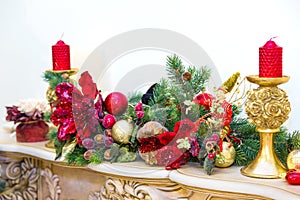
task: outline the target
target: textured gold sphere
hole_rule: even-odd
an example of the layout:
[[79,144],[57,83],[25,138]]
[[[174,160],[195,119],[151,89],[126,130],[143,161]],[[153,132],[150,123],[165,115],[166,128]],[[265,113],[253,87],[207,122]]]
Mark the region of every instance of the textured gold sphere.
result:
[[233,146],[233,145],[228,142],[223,142],[223,151],[216,157],[215,166],[223,168],[231,166],[234,163],[236,152]]
[[287,165],[288,169],[300,169],[300,150],[298,149],[299,150],[294,150],[288,154],[287,161]]
[[130,142],[129,141],[131,137],[133,130],[134,127],[133,126],[132,122],[125,120],[119,120],[121,121],[117,121],[112,128],[112,138],[113,138],[115,142],[120,143],[126,144]]
[[56,97],[55,89],[54,89],[49,86],[46,92],[46,100],[47,98],[48,102],[52,102],[57,100],[57,95]]

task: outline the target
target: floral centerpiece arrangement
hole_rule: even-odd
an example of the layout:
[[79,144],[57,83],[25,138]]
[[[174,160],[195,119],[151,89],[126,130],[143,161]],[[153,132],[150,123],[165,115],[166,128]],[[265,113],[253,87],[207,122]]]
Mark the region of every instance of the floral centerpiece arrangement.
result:
[[44,120],[44,114],[50,112],[50,107],[47,101],[40,100],[34,99],[28,99],[24,100],[20,100],[18,105],[8,106],[6,108],[7,112],[6,121],[12,121],[16,124],[18,124],[16,128],[16,137],[18,142],[38,142],[47,140],[46,136],[49,131],[49,127]]
[[[200,163],[204,168],[207,174],[211,174],[214,167],[227,167],[233,164],[245,165],[255,158],[259,145],[259,137],[255,130],[255,126],[251,124],[245,119],[239,117],[242,105],[232,99],[230,93],[236,94],[238,90],[233,90],[237,85],[240,74],[236,73],[214,91],[207,92],[207,84],[210,77],[210,70],[206,67],[199,68],[191,66],[186,68],[178,56],[174,55],[167,58],[166,67],[169,75],[167,79],[162,79],[151,87],[145,94],[134,93],[128,96],[118,92],[113,92],[104,98],[87,71],[82,73],[78,83],[63,82],[58,84],[55,89],[55,101],[51,102],[52,113],[50,119],[57,128],[50,130],[49,137],[54,144],[57,157],[66,160],[68,164],[82,165],[93,163],[100,163],[105,160],[112,162],[129,162],[140,158],[150,165],[161,165],[168,169],[176,169],[190,161]],[[277,146],[276,147],[281,159],[286,159],[288,152],[299,144],[293,142],[293,138],[298,137],[300,133],[288,134],[286,129],[282,128],[280,133],[276,135]]]

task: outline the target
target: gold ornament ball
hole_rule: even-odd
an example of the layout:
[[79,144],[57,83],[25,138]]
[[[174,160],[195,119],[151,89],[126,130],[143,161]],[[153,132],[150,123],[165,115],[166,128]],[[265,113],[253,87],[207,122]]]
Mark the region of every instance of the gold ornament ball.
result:
[[216,167],[225,168],[230,166],[234,163],[236,152],[232,144],[228,142],[223,142],[223,150],[216,158],[215,165]]
[[121,121],[117,121],[112,128],[112,138],[113,138],[115,142],[120,143],[126,144],[130,142],[129,141],[131,137],[133,130],[134,127],[133,126],[132,122],[131,122],[127,120],[119,120]]
[[296,149],[298,150],[294,150],[289,153],[287,159],[287,165],[288,169],[300,169],[300,149]]
[[46,92],[46,100],[47,98],[48,102],[52,102],[57,100],[57,97],[55,91],[55,87],[53,90],[53,88],[49,86]]

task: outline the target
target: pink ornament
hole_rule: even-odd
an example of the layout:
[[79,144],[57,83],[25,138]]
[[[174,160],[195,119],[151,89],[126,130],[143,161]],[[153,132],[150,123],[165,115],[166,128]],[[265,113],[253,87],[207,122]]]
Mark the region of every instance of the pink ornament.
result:
[[273,78],[276,77],[282,77],[282,47],[279,47],[271,38],[264,46],[259,48],[259,77]]
[[61,40],[59,40],[56,44],[52,46],[52,54],[53,68],[54,72],[56,70],[70,70],[70,49],[69,45],[67,45]]

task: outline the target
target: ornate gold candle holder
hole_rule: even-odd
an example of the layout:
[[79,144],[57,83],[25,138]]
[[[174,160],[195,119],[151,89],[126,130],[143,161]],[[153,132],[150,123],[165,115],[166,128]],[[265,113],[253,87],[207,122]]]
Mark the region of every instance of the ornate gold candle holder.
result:
[[282,173],[286,172],[286,169],[277,156],[274,147],[274,134],[279,132],[279,127],[286,121],[291,110],[287,95],[285,91],[277,87],[279,85],[288,81],[290,77],[286,76],[275,78],[262,78],[254,75],[252,76],[247,76],[248,81],[259,85],[259,87],[249,92],[246,104],[246,113],[247,113],[249,122],[257,126],[256,130],[260,135],[260,148],[256,157],[249,165],[241,169],[241,173],[246,176],[258,178],[279,178]]
[[[78,69],[77,68],[73,68],[69,70],[46,70],[46,72],[51,72],[57,74],[58,74],[67,80],[68,78],[69,80],[69,77],[78,73]],[[56,96],[55,93],[55,88],[53,88],[50,86],[49,86],[46,93],[46,97],[49,103],[50,103],[55,100]]]

